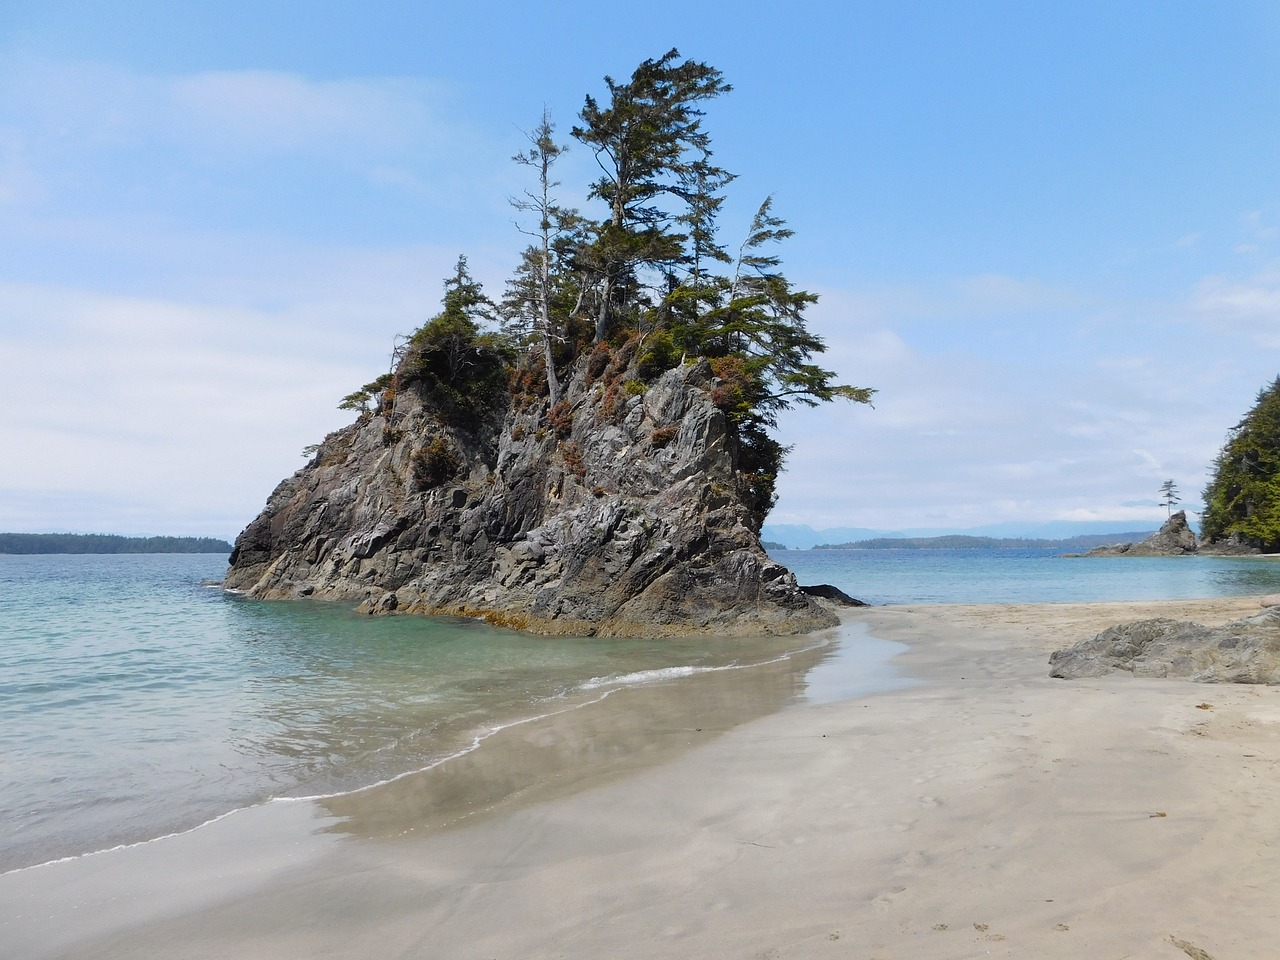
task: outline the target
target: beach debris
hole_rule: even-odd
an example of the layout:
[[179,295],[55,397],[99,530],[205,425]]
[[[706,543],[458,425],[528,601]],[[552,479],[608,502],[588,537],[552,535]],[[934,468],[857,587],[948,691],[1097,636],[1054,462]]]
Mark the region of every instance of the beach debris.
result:
[[1215,960],[1208,952],[1197,946],[1189,942],[1170,935],[1169,939],[1172,944],[1180,949],[1189,956],[1193,960]]
[[1195,708],[1201,710],[1212,710],[1212,704],[1205,702],[1197,704]]
[[[1124,670],[1142,678],[1176,678],[1215,683],[1280,684],[1280,606],[1216,627],[1161,617],[1113,625],[1094,637],[1057,651],[1050,656],[1050,676],[1065,679],[1084,679]],[[1211,703],[1199,708],[1210,709]]]
[[1167,817],[1167,813],[1164,811],[1159,811],[1149,815],[1149,818],[1163,818]]

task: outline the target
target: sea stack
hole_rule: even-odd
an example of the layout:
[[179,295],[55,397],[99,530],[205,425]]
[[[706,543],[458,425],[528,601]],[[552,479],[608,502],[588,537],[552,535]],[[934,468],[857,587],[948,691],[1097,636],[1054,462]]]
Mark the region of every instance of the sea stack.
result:
[[720,383],[706,361],[680,363],[646,381],[638,373],[634,345],[611,349],[603,343],[571,363],[555,405],[520,368],[466,410],[403,362],[376,401],[356,422],[327,436],[307,465],[276,487],[263,511],[237,538],[224,586],[263,599],[311,598],[355,602],[368,613],[403,612],[474,617],[532,632],[579,635],[659,636],[708,631],[739,635],[800,633],[836,624],[835,616],[800,590],[792,574],[767,556],[759,542],[759,496],[739,463],[739,445],[716,395]]
[[1195,534],[1189,527],[1185,511],[1178,511],[1170,516],[1157,532],[1144,540],[1136,543],[1123,543],[1097,547],[1082,555],[1088,557],[1130,556],[1135,557],[1168,556],[1183,556],[1197,553],[1200,545]]

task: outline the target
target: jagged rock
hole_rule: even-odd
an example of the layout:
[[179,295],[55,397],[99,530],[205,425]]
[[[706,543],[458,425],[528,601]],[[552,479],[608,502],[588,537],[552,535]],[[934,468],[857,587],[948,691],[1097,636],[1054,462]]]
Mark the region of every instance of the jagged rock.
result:
[[263,511],[236,540],[225,586],[262,599],[308,597],[356,602],[366,611],[478,616],[500,624],[549,634],[673,635],[706,630],[737,634],[789,634],[835,625],[835,616],[802,593],[791,573],[764,553],[743,483],[735,470],[736,445],[724,415],[711,401],[715,378],[706,362],[669,370],[646,388],[620,368],[596,373],[584,355],[565,379],[563,402],[550,411],[545,399],[510,400],[504,392],[488,415],[464,428],[442,415],[428,395],[401,389],[388,409],[327,436],[310,463],[276,488]]
[[863,607],[870,605],[865,602],[851,596],[831,584],[821,584],[819,585],[803,585],[799,588],[807,595],[822,598],[842,606]]
[[1280,608],[1269,608],[1255,615],[1212,628],[1191,622],[1159,618],[1114,625],[1093,638],[1053,653],[1050,658],[1050,676],[1068,679],[1095,677],[1118,671],[1128,671],[1139,677],[1182,678],[1200,682],[1280,683]]
[[1199,548],[1198,540],[1188,524],[1185,511],[1178,511],[1169,518],[1156,533],[1139,543],[1124,543],[1097,547],[1083,554],[1072,554],[1068,556],[1100,557],[1119,556],[1182,556],[1196,553]]

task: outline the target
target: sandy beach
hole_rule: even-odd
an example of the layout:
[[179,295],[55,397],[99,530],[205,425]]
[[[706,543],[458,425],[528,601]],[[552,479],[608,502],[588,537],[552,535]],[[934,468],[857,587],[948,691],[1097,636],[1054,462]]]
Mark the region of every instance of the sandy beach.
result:
[[1084,681],[1050,680],[1047,655],[1113,623],[1157,615],[1220,623],[1258,610],[1258,599],[1245,598],[1153,603],[882,607],[850,613],[847,644],[857,644],[861,631],[906,645],[881,690],[833,702],[793,702],[811,663],[678,681],[507,733],[471,774],[394,784],[325,804],[275,804],[168,841],[0,876],[0,935],[6,957],[185,958],[726,958],[1155,958],[1209,960],[1273,957],[1280,930],[1280,689],[1137,679],[1124,675]]

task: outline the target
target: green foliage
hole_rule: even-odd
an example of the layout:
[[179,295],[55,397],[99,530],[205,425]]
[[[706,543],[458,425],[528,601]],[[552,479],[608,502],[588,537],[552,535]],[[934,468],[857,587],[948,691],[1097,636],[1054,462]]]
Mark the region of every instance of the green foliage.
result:
[[1212,541],[1230,539],[1270,551],[1280,548],[1280,376],[1258,394],[1256,404],[1229,433],[1225,444],[1214,463],[1210,482],[1204,491],[1205,510],[1202,516],[1202,529],[1205,539]]
[[666,371],[680,364],[681,354],[668,332],[660,330],[648,338],[640,350],[637,365],[637,374],[643,381],[652,381]]
[[[674,48],[659,59],[643,61],[624,84],[605,76],[610,98],[603,104],[588,95],[580,115],[583,125],[572,128],[572,135],[593,151],[602,174],[591,186],[590,197],[604,201],[609,214],[595,229],[589,256],[597,295],[595,341],[603,340],[615,323],[627,321],[645,301],[637,271],[645,267],[661,270],[685,259],[687,235],[672,230],[671,223],[680,221],[659,203],[664,195],[685,199],[711,184],[727,182],[731,177],[710,164],[709,138],[700,126],[703,113],[699,105],[731,90],[720,72],[704,63],[682,60]],[[686,206],[684,219],[705,249],[710,243],[710,224],[717,204],[709,201],[698,207]]]
[[760,522],[769,509],[787,449],[770,436],[780,412],[796,404],[812,406],[839,398],[869,403],[874,391],[837,382],[836,374],[813,362],[826,346],[807,326],[806,312],[818,299],[786,278],[775,246],[792,234],[765,199],[733,256],[720,241],[716,225],[734,175],[713,163],[710,137],[703,127],[704,107],[732,89],[718,70],[673,51],[641,63],[624,82],[605,77],[606,97],[587,96],[571,136],[591,152],[600,173],[585,192],[602,206],[585,214],[558,204],[552,167],[563,152],[547,111],[516,160],[535,180],[512,204],[526,216],[519,228],[529,239],[499,307],[487,298],[460,256],[454,275],[447,280],[442,311],[408,339],[394,384],[369,384],[342,399],[344,410],[386,409],[395,389],[415,388],[451,425],[472,429],[506,404],[497,402],[503,390],[518,410],[548,409],[548,422],[535,428],[535,436],[568,439],[574,420],[559,385],[560,372],[580,361],[588,387],[601,383],[599,413],[605,420],[625,415],[630,397],[683,360],[707,359],[716,373],[712,399],[727,417],[739,472],[739,483]]
[[232,545],[220,539],[201,537],[131,537],[101,534],[54,534],[0,533],[0,554],[26,555],[47,554],[80,554],[229,553]]
[[495,406],[493,402],[508,383],[507,371],[514,358],[510,342],[500,334],[481,331],[481,322],[493,321],[494,306],[468,272],[465,257],[459,257],[454,276],[445,281],[443,311],[411,336],[400,372],[404,383],[416,385],[450,421],[473,428]]

